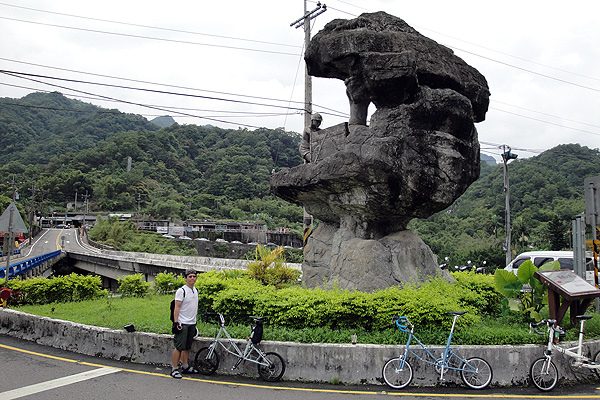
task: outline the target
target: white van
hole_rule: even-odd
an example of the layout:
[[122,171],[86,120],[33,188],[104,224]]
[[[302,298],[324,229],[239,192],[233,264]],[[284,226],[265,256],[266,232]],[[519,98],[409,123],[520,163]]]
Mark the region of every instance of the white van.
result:
[[[572,251],[531,251],[529,252],[525,252],[520,254],[505,267],[505,270],[516,273],[520,265],[527,260],[531,260],[536,267],[539,267],[546,263],[554,261],[559,261],[562,269],[574,270],[574,255]],[[594,272],[593,258],[590,254],[586,254],[586,280],[593,280],[593,270]]]

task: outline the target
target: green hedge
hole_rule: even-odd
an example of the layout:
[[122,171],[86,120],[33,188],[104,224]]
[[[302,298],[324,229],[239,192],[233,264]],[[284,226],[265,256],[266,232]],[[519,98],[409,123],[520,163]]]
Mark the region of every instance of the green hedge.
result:
[[261,285],[244,274],[230,279],[221,273],[212,272],[199,275],[196,285],[200,294],[200,312],[211,311],[223,313],[229,322],[240,323],[247,323],[249,315],[267,316],[271,324],[298,329],[324,327],[332,329],[344,329],[383,330],[391,327],[391,319],[393,315],[405,315],[420,329],[450,329],[452,320],[447,313],[451,311],[470,311],[458,321],[459,325],[468,326],[480,320],[483,315],[497,315],[502,296],[493,289],[493,277],[467,272],[455,273],[456,283],[452,284],[437,278],[420,285],[407,285],[403,288],[395,287],[370,293],[333,289],[328,290],[294,287],[276,290],[274,287]]
[[[502,296],[495,291],[493,277],[469,272],[455,273],[456,282],[452,284],[438,278],[419,285],[408,285],[367,293],[337,289],[334,284],[332,289],[309,289],[298,286],[280,289],[252,280],[247,272],[235,273],[210,272],[199,274],[196,284],[199,292],[199,313],[210,311],[224,313],[228,323],[248,324],[248,315],[266,316],[271,324],[290,329],[330,329],[335,330],[354,329],[370,332],[383,331],[394,328],[391,322],[392,315],[407,316],[419,331],[446,331],[450,328],[452,320],[447,313],[451,311],[470,311],[458,320],[459,326],[467,327],[476,323],[483,317],[499,315]],[[100,289],[100,277],[71,275],[48,279],[35,279],[10,281],[11,288],[21,292],[21,302],[39,304],[83,300],[106,296],[106,291]],[[121,281],[123,295],[143,296],[148,290],[149,283],[141,282],[141,276],[133,275]],[[183,283],[176,277],[166,273],[157,278],[154,292],[167,293]]]
[[107,296],[107,291],[101,288],[101,278],[98,276],[84,276],[71,273],[73,274],[51,278],[37,278],[21,280],[16,279],[8,281],[8,286],[15,291],[19,293],[15,301],[19,304],[43,304],[57,302],[66,302],[96,299]]

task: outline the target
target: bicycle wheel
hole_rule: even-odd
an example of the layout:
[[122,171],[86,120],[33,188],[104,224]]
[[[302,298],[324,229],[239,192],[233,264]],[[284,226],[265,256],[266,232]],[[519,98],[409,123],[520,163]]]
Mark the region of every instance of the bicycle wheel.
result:
[[[600,351],[598,351],[595,355],[593,359],[594,364],[599,365],[600,365]],[[594,371],[599,378],[600,378],[600,370],[598,369],[594,369]]]
[[558,370],[554,363],[549,359],[545,357],[542,357],[533,362],[530,368],[530,378],[535,387],[542,391],[550,391],[555,387],[558,381]]
[[208,357],[210,347],[203,347],[196,353],[194,361],[195,367],[201,374],[206,375],[210,375],[214,373],[217,369],[219,365],[219,358],[217,352],[213,351],[211,358]]
[[285,371],[285,363],[282,357],[278,354],[274,352],[266,352],[265,355],[265,359],[270,364],[267,366],[258,364],[258,373],[261,378],[266,381],[270,382],[274,382],[280,380],[283,375]]
[[[389,360],[385,363],[382,372],[383,378],[387,385],[395,389],[401,389],[409,385],[413,377],[413,371],[411,366],[408,361],[402,362],[404,357],[397,357]],[[401,367],[403,363],[403,367]]]
[[466,385],[473,389],[483,389],[489,385],[493,376],[493,372],[489,363],[484,359],[477,357],[473,357],[466,360],[467,361],[460,366],[460,374],[463,381]]

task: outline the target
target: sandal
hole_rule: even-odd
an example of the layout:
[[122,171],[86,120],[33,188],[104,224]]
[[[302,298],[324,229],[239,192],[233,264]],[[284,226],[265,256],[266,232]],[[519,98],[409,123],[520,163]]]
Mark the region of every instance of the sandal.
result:
[[191,366],[187,366],[189,367],[182,369],[182,373],[185,374],[198,374],[199,372],[198,370]]
[[173,378],[177,379],[181,379],[182,377],[182,376],[178,369],[174,369],[176,370],[172,370],[171,375]]

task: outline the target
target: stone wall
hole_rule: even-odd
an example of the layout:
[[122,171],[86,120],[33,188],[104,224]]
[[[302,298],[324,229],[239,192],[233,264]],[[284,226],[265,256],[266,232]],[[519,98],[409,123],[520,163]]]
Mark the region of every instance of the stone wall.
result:
[[[125,331],[89,326],[66,321],[36,316],[9,309],[0,309],[0,335],[7,335],[40,344],[88,355],[154,365],[169,365],[172,353],[172,335],[137,332],[129,333]],[[263,341],[260,346],[266,351],[276,351],[286,360],[287,366],[283,379],[290,381],[301,381],[382,384],[381,371],[385,361],[400,354],[401,346],[361,344],[304,344],[285,342]],[[463,357],[477,356],[489,361],[494,373],[491,385],[524,385],[528,383],[528,371],[532,361],[544,354],[542,346],[532,345],[517,346],[455,346]],[[596,377],[589,370],[572,368],[562,355],[557,355],[554,360],[558,368],[562,383],[579,381]],[[433,386],[439,384],[434,368],[415,361],[413,365],[414,379],[410,386]],[[235,360],[230,356],[223,356],[218,373],[229,373]],[[237,373],[257,376],[256,367],[247,362],[241,365]],[[201,347],[209,344],[210,338],[197,338],[191,350],[193,354]],[[457,373],[448,373],[444,384],[462,384]],[[589,350],[593,354],[600,349],[600,340],[586,342]],[[236,341],[242,345],[245,341]]]

